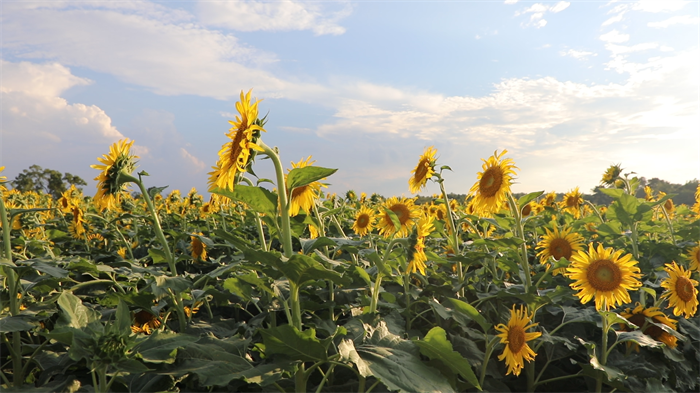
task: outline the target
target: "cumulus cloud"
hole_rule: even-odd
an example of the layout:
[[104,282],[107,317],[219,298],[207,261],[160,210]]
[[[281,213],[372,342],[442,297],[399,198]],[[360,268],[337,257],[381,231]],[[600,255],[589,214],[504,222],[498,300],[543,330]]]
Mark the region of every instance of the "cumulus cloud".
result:
[[[311,30],[317,35],[331,34],[336,35],[345,33],[345,28],[337,24],[339,20],[351,14],[351,7],[349,3],[345,2],[339,4],[325,3],[315,3],[286,0],[274,2],[252,1],[220,2],[212,2],[204,1],[197,3],[197,12],[199,21],[205,25],[231,29],[241,31],[274,31]],[[339,10],[331,11],[327,9],[329,5],[341,5]]]
[[528,22],[523,22],[521,26],[526,27],[533,26],[538,29],[546,26],[547,22],[544,17],[547,12],[553,13],[557,13],[566,9],[570,6],[570,2],[565,1],[561,1],[553,5],[548,5],[540,3],[536,3],[529,7],[521,11],[516,12],[515,16],[531,14]]

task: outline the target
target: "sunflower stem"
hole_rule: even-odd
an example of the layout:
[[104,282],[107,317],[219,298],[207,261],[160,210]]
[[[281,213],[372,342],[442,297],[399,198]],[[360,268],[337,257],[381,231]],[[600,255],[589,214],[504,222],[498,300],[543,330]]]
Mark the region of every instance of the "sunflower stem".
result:
[[[450,201],[447,195],[444,185],[444,180],[440,175],[438,182],[444,202],[446,206],[447,215],[449,220],[449,226],[448,230],[450,233],[450,242],[455,256],[459,256],[459,239],[457,229],[455,225],[453,214],[451,208]],[[457,261],[457,267],[458,277],[460,284],[464,282],[464,273],[461,261]],[[459,297],[464,297],[464,288],[462,287],[459,292]]]
[[485,332],[485,336],[486,346],[484,360],[483,360],[480,374],[479,383],[480,386],[483,386],[487,370],[487,366],[496,344],[499,340],[499,338],[495,337],[490,341],[488,341],[488,333]]
[[633,252],[633,255],[636,261],[639,259],[638,240],[637,222],[633,222],[630,226]]
[[11,261],[12,259],[12,255],[10,239],[10,233],[11,229],[4,202],[4,197],[2,191],[0,191],[0,219],[2,223],[2,227],[3,231],[2,235],[4,252],[4,257]]
[[[608,349],[607,347],[608,343],[608,333],[610,328],[610,324],[607,316],[600,312],[602,320],[602,342],[599,362],[601,366],[605,366],[607,361]],[[603,372],[599,371],[596,380],[596,393],[602,393],[603,376]]]
[[[261,246],[264,251],[269,251],[266,241],[263,228],[261,219],[258,212],[253,212],[254,216]],[[252,181],[242,176],[239,179],[245,182],[250,186],[254,186],[253,185]]]
[[279,155],[262,141],[262,139],[258,139],[257,143],[263,150],[264,154],[268,156],[273,162],[277,179],[277,185],[280,211],[281,225],[282,223],[281,232],[284,256],[288,258],[292,256],[293,252],[291,237],[291,231],[289,211],[289,206],[287,196],[287,188],[284,175],[284,170]]
[[522,221],[522,214],[512,194],[513,193],[507,193],[508,197],[508,203],[512,214],[515,220],[515,235],[524,242],[519,247],[518,253],[521,263],[524,275],[524,279],[525,293],[529,293],[529,291],[532,286],[530,271],[527,253],[527,246],[525,241],[523,224]]
[[665,218],[665,220],[669,229],[670,234],[672,242],[673,242],[674,246],[678,246],[677,245],[674,235],[674,231],[673,227],[672,222],[668,213],[666,209],[662,203],[661,208],[661,209]]

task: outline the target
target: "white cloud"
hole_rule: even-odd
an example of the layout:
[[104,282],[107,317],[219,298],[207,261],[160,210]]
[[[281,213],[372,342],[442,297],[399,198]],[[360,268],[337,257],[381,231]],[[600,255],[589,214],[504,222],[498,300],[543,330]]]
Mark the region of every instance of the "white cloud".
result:
[[649,22],[647,25],[654,28],[666,28],[672,25],[697,25],[700,21],[700,17],[695,17],[688,15],[684,15],[680,16],[675,16],[662,21],[654,22]]
[[330,34],[337,35],[345,33],[345,29],[336,22],[352,13],[350,3],[344,2],[334,5],[343,5],[339,10],[330,12],[323,7],[330,3],[315,3],[284,0],[274,2],[252,1],[220,2],[201,1],[197,3],[198,20],[205,25],[227,28],[240,31],[257,31],[261,30],[270,31],[311,30],[317,35]]
[[515,16],[531,14],[529,21],[520,25],[523,27],[533,26],[538,29],[546,26],[548,22],[544,18],[544,16],[547,12],[556,13],[560,12],[566,9],[570,6],[570,2],[565,1],[561,1],[553,5],[547,5],[540,3],[536,3],[529,7],[521,11],[516,12]]
[[562,56],[567,56],[572,57],[579,60],[585,60],[590,56],[597,56],[597,53],[585,51],[579,51],[571,49],[567,50],[569,51],[561,51],[558,53]]
[[623,34],[617,31],[617,30],[613,30],[609,32],[600,36],[600,40],[611,43],[622,43],[628,41],[630,37],[628,34]]
[[190,172],[197,173],[201,171],[205,168],[205,164],[195,156],[188,152],[185,148],[181,147],[180,152],[181,157],[186,160],[189,165],[193,167]]
[[508,4],[514,4],[518,2],[518,0],[505,0],[505,2],[503,3]]
[[641,0],[634,4],[633,5],[633,9],[646,12],[657,13],[664,12],[677,11],[683,8],[690,3],[689,1],[669,0]]

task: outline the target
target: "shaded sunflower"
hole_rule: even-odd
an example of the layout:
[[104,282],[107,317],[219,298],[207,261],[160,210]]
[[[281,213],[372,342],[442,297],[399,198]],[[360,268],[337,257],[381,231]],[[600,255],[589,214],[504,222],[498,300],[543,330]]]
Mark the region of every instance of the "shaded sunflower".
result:
[[355,221],[352,227],[353,231],[359,236],[365,236],[373,230],[377,216],[375,210],[366,206],[362,206],[355,216]]
[[499,211],[506,203],[507,194],[510,193],[510,185],[515,174],[514,169],[517,169],[512,159],[502,159],[503,155],[507,153],[507,150],[503,150],[499,155],[496,150],[493,156],[484,161],[482,166],[483,172],[478,172],[477,177],[478,181],[471,187],[470,192],[474,197],[472,201],[474,210],[481,215],[488,216]]
[[226,135],[232,140],[224,144],[218,154],[219,157],[213,171],[209,173],[209,190],[218,187],[224,189],[233,190],[237,175],[244,172],[251,156],[251,150],[263,151],[255,142],[261,131],[266,132],[261,126],[262,122],[258,120],[258,100],[251,104],[251,90],[246,94],[240,92],[240,101],[236,102],[236,108],[239,114],[234,121],[228,121],[233,126]]
[[579,191],[579,187],[576,188],[566,193],[562,202],[560,202],[560,208],[570,213],[577,219],[581,217],[581,206],[584,202],[583,201],[582,195]]
[[[572,229],[564,226],[561,231],[555,226],[552,232],[545,227],[546,234],[541,241],[537,244],[537,248],[541,249],[537,254],[540,258],[540,263],[545,264],[551,258],[557,261],[562,258],[570,260],[573,253],[583,250],[584,238],[579,234],[575,232],[571,233]],[[558,269],[554,273],[559,274],[563,269]]]
[[669,304],[667,308],[673,307],[673,314],[676,316],[683,314],[685,318],[691,318],[697,311],[698,303],[698,281],[691,279],[691,270],[685,270],[682,266],[678,266],[675,261],[671,264],[666,264],[664,270],[669,274],[668,278],[662,281],[661,286],[667,290],[660,298],[667,298]]
[[[676,331],[676,321],[667,317],[664,313],[660,311],[658,307],[653,307],[645,308],[637,301],[635,309],[626,308],[620,315],[641,328],[644,326],[647,318],[656,323],[662,324],[667,326]],[[677,338],[671,334],[667,333],[661,328],[652,324],[648,324],[642,332],[657,341],[665,343],[669,347],[674,349],[677,345]],[[620,329],[624,331],[632,331],[626,324],[620,324]],[[639,351],[639,346],[636,344],[636,350]]]
[[579,291],[576,295],[583,305],[595,297],[595,306],[597,310],[608,310],[613,307],[631,302],[628,290],[637,290],[642,285],[638,279],[642,276],[635,260],[630,253],[622,257],[623,250],[615,251],[611,248],[605,248],[600,243],[596,249],[591,242],[588,252],[582,250],[572,255],[571,263],[566,270],[566,276],[575,281],[569,285],[573,289]]
[[434,167],[436,163],[435,155],[437,151],[432,145],[424,150],[423,154],[420,156],[419,161],[416,167],[412,172],[413,174],[409,180],[409,188],[411,193],[418,193],[425,185],[428,179],[430,179],[435,173]]
[[310,238],[313,239],[318,238],[319,234],[319,232],[315,225],[311,224],[309,224],[308,227]]
[[69,189],[63,192],[58,200],[58,206],[61,211],[65,213],[71,212],[73,207],[78,205],[80,202],[82,194],[75,186],[76,185],[72,184]]
[[102,164],[91,165],[92,168],[102,171],[99,176],[94,179],[98,182],[96,186],[98,190],[93,200],[97,207],[101,210],[106,208],[110,210],[115,208],[120,201],[122,192],[127,189],[125,180],[120,175],[123,173],[129,175],[136,169],[136,163],[135,159],[140,157],[131,154],[130,150],[134,143],[133,139],[129,143],[127,138],[110,145],[110,153],[97,158]]
[[418,272],[425,276],[425,272],[427,257],[425,253],[425,239],[434,229],[433,222],[434,218],[431,216],[423,214],[418,221],[415,230],[409,239],[410,246],[408,252],[408,257],[409,263],[407,267],[406,274]]
[[[197,236],[191,236],[191,242],[187,249],[191,252],[191,255],[194,260],[198,260],[205,261],[207,258],[206,244]],[[199,232],[197,235],[203,236],[203,233]]]
[[621,164],[615,164],[608,167],[603,175],[600,183],[604,185],[610,186],[615,184],[615,180],[617,180],[622,170]]
[[406,237],[415,224],[415,220],[420,216],[420,209],[414,203],[414,199],[407,199],[402,197],[400,200],[396,197],[391,197],[385,201],[383,208],[386,210],[390,210],[397,216],[399,223],[399,228],[395,226],[390,216],[386,212],[380,215],[378,226],[381,235],[388,238],[393,235],[400,237]]
[[[5,182],[6,184],[7,180],[6,176],[4,176],[0,175],[0,192],[6,192],[7,190],[7,189],[4,184]],[[1,166],[0,169],[0,173],[2,173],[4,171],[5,167],[6,166]]]
[[86,232],[86,230],[83,224],[88,223],[84,218],[84,214],[80,207],[76,206],[71,209],[72,215],[72,219],[69,225],[69,233],[71,233],[72,237],[76,239],[82,239]]
[[497,359],[504,360],[508,368],[506,375],[513,374],[517,376],[520,374],[524,366],[524,361],[534,361],[536,354],[529,346],[527,342],[535,339],[541,336],[542,332],[533,332],[527,333],[526,330],[530,328],[538,325],[538,323],[530,323],[535,314],[529,315],[522,305],[519,310],[516,310],[514,305],[510,312],[511,315],[507,325],[500,324],[494,328],[501,333],[497,335],[505,346],[503,353]]
[[[294,216],[298,215],[300,210],[304,210],[308,214],[319,195],[321,187],[327,187],[318,181],[316,181],[309,184],[299,187],[293,189],[289,198],[289,212],[290,216]],[[302,159],[297,163],[291,162],[293,168],[303,168],[311,165],[317,161],[310,161],[312,156],[307,157],[309,158]],[[287,176],[285,175],[285,181]]]
[[159,318],[155,315],[145,310],[142,310],[134,314],[134,321],[131,327],[132,332],[138,334],[140,333],[149,334],[155,329],[161,326],[161,322]]
[[689,252],[688,256],[690,260],[690,264],[689,268],[692,272],[692,270],[696,271],[700,271],[700,246],[697,246],[692,249]]

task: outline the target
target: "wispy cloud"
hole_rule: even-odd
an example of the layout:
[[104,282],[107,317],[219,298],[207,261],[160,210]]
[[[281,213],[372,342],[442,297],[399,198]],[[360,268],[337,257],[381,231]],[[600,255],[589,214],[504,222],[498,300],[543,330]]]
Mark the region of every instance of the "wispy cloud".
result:
[[526,27],[532,26],[539,29],[547,25],[547,21],[544,17],[546,13],[558,13],[568,8],[571,3],[566,1],[561,1],[553,5],[548,5],[541,3],[536,3],[529,7],[521,11],[516,12],[515,16],[531,14],[528,22],[523,22],[521,26]]
[[597,53],[586,51],[580,51],[572,49],[570,49],[566,51],[561,51],[558,53],[562,56],[566,56],[574,58],[580,60],[586,60],[588,57],[593,56],[593,57],[597,56]]
[[695,25],[700,23],[700,17],[696,17],[688,15],[683,15],[679,16],[675,16],[662,21],[654,22],[649,22],[647,25],[654,28],[666,28],[672,25]]

